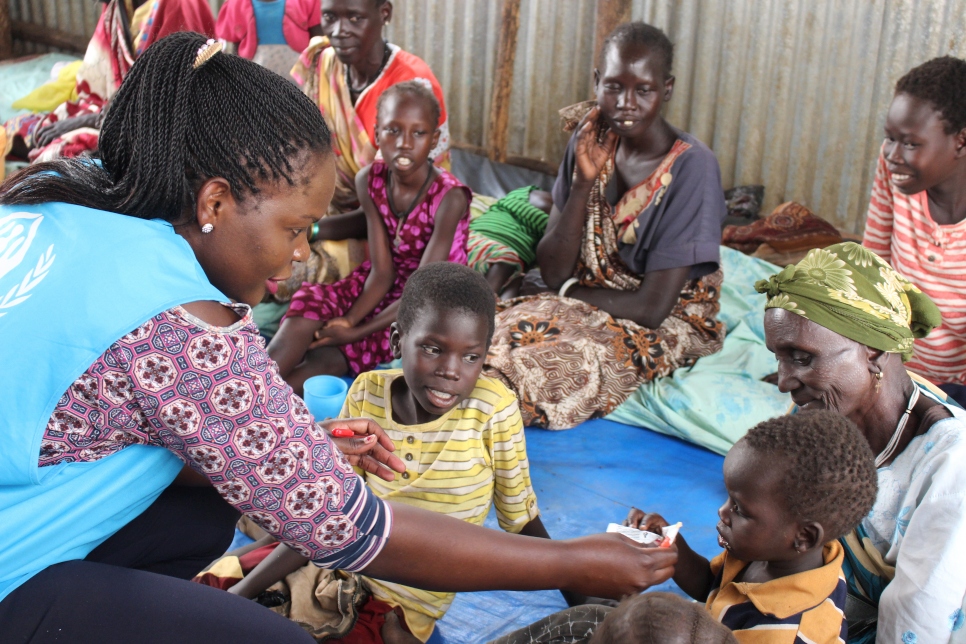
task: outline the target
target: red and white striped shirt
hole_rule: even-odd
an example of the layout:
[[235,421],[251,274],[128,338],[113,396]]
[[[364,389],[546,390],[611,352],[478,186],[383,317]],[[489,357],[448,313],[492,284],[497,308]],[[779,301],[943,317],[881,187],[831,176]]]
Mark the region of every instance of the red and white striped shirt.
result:
[[893,188],[884,156],[880,151],[862,245],[874,251],[915,284],[935,302],[942,315],[943,323],[925,338],[916,340],[913,357],[906,366],[936,383],[966,384],[966,221],[950,225],[939,225],[930,217],[927,191],[908,196]]

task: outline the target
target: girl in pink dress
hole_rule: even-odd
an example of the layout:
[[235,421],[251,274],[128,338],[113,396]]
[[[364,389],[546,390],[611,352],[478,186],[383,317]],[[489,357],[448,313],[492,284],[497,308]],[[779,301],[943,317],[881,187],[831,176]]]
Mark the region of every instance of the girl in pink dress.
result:
[[382,158],[358,173],[356,183],[366,217],[370,259],[341,281],[330,284],[304,283],[292,298],[290,307],[268,349],[284,377],[298,392],[306,378],[319,374],[342,375],[364,372],[392,359],[389,336],[405,281],[420,265],[443,260],[467,264],[466,245],[468,235],[470,190],[446,171],[433,165],[429,155],[439,139],[440,106],[428,85],[417,80],[394,85],[379,98],[376,137]]

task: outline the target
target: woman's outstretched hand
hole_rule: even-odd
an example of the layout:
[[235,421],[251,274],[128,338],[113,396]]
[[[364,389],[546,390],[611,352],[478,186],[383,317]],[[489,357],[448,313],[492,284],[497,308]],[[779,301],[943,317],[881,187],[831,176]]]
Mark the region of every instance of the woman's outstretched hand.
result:
[[599,135],[600,108],[595,105],[584,117],[580,122],[577,129],[577,135],[575,147],[576,179],[583,182],[593,182],[600,173],[608,159],[613,155],[619,138],[617,134],[608,129]]
[[[406,471],[405,463],[391,452],[396,451],[393,442],[378,424],[369,419],[333,419],[318,422],[329,435],[331,439],[351,464],[388,481],[394,480],[396,471],[401,473]],[[351,430],[355,435],[351,437],[336,437],[331,434],[336,429]]]
[[641,592],[655,585],[665,582],[674,575],[678,554],[674,547],[666,548],[647,547],[616,533],[594,535],[568,541],[568,546],[582,550],[579,560],[586,563],[578,567],[580,576],[568,589],[590,596],[618,599]]

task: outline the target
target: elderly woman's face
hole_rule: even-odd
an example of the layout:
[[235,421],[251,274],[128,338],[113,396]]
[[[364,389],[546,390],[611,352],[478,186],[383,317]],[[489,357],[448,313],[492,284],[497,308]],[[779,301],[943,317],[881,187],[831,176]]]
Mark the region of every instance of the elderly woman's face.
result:
[[781,391],[789,393],[798,406],[805,409],[830,409],[848,416],[857,411],[867,408],[875,390],[875,378],[870,363],[876,353],[867,347],[790,311],[777,308],[766,310],[764,320],[766,347],[774,353],[778,361],[778,386]]

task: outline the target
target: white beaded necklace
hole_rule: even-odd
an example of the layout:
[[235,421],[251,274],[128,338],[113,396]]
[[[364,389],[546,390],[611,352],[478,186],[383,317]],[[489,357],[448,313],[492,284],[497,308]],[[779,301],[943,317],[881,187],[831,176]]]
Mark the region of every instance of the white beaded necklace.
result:
[[906,408],[896,427],[895,431],[886,447],[875,459],[875,466],[878,470],[890,457],[891,458],[897,447],[902,434],[906,426],[912,410],[919,398],[920,393],[918,386],[914,386],[914,391],[910,398]]

